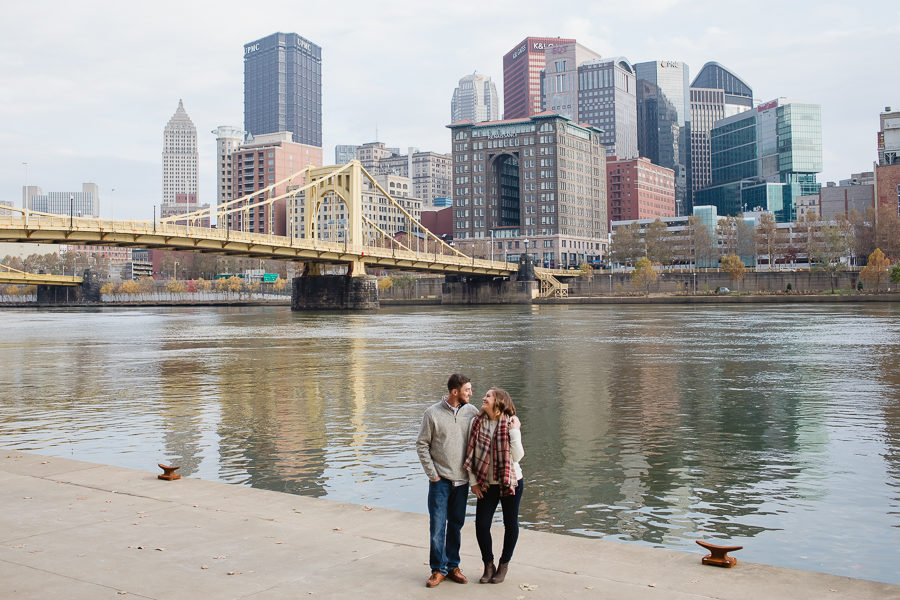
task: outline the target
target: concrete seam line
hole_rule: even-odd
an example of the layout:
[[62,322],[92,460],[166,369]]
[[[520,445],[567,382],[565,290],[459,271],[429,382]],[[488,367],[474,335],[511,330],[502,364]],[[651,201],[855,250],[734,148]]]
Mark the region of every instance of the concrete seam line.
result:
[[[67,575],[30,565],[4,559],[0,559],[0,561],[9,564],[34,570],[40,572],[52,575],[86,584],[91,585],[110,590],[120,591],[123,588],[109,586],[99,583],[88,581]],[[154,597],[148,596],[139,593],[128,591],[128,595],[136,596],[141,598],[145,598],[149,600],[158,600]]]

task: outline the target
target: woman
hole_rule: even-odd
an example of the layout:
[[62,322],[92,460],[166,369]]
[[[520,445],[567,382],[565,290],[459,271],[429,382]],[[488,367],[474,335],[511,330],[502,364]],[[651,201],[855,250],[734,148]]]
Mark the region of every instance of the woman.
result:
[[[521,440],[521,426],[513,403],[508,393],[500,388],[491,388],[482,399],[482,410],[472,421],[464,466],[469,473],[471,489],[478,499],[476,507],[476,535],[484,564],[484,571],[479,583],[501,583],[505,579],[518,537],[518,512],[523,490],[522,472],[519,463],[525,455]],[[504,527],[504,539],[499,564],[495,567],[492,549],[491,524],[498,502],[502,508]]]

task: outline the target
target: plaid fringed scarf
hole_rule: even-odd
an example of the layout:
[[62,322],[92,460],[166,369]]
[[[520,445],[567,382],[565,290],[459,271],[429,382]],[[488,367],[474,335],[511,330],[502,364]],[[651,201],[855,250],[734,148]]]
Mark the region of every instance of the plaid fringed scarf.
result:
[[484,487],[488,486],[488,479],[489,469],[492,469],[493,479],[500,483],[501,496],[514,495],[516,483],[510,452],[508,418],[505,414],[501,415],[492,438],[489,428],[481,426],[488,418],[483,412],[474,418],[468,443],[464,467],[475,475],[478,485]]

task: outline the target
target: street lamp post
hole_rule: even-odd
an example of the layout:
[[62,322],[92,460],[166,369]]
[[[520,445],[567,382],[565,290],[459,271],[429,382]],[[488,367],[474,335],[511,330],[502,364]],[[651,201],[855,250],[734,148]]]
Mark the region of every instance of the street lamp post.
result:
[[28,185],[28,163],[23,161],[22,163],[25,169],[25,187],[23,197],[23,206],[26,229],[28,224],[28,212],[30,207],[28,206],[29,202]]
[[490,231],[490,236],[491,240],[490,244],[491,246],[491,250],[490,257],[491,263],[493,263],[494,255],[494,231],[492,228]]

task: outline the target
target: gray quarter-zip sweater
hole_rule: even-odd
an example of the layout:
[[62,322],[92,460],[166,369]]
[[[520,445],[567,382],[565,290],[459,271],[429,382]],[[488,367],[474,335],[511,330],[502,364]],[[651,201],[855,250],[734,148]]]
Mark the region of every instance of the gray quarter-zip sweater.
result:
[[468,482],[468,474],[463,466],[467,446],[470,421],[480,412],[473,405],[467,404],[460,407],[456,413],[442,400],[426,409],[416,444],[417,452],[425,472],[430,481],[439,477],[455,482]]

